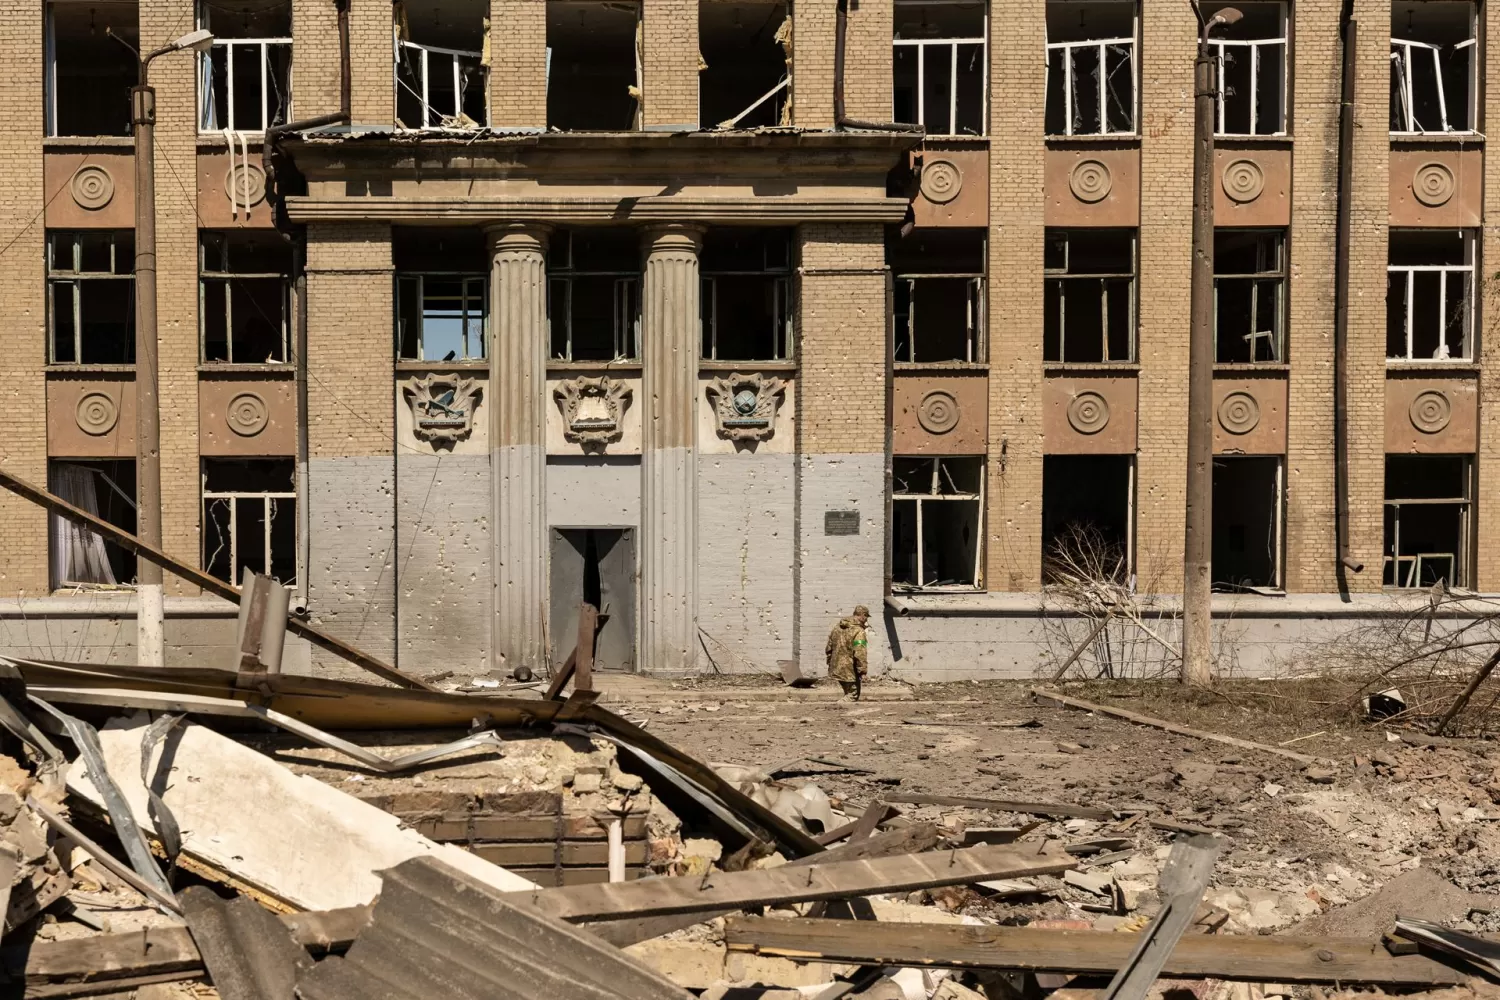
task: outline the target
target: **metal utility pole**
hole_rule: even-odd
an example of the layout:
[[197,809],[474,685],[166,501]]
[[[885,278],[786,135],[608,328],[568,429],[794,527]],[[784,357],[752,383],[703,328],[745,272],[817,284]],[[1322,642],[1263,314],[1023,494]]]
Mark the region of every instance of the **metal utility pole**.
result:
[[[160,470],[160,421],[159,402],[154,171],[155,93],[148,83],[149,64],[159,56],[185,49],[205,52],[212,44],[214,36],[206,29],[199,29],[143,56],[117,36],[113,36],[138,56],[139,66],[138,85],[131,90],[135,169],[135,358],[137,463],[136,474],[137,538],[160,550],[162,542]],[[162,569],[154,563],[138,557],[136,588],[138,608],[137,662],[144,666],[164,666],[164,602]]]
[[1213,456],[1212,404],[1214,347],[1213,316],[1213,208],[1214,142],[1217,104],[1216,61],[1208,45],[1208,33],[1216,26],[1234,24],[1243,16],[1237,8],[1222,8],[1204,23],[1198,7],[1194,5],[1202,26],[1194,72],[1195,115],[1188,419],[1183,604],[1182,682],[1202,686],[1211,681],[1211,551]]

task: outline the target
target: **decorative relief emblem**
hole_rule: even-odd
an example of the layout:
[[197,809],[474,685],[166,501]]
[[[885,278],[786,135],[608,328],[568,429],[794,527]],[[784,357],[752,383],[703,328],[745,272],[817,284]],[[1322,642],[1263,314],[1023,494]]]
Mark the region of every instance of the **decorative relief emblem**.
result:
[[1112,187],[1112,177],[1109,167],[1100,160],[1086,159],[1078,162],[1072,169],[1069,176],[1069,187],[1074,196],[1079,200],[1086,203],[1097,203],[1109,195]]
[[938,204],[945,204],[955,199],[961,191],[963,178],[962,173],[958,166],[949,160],[937,159],[923,164],[920,176],[920,189],[922,194],[928,201]]
[[1238,159],[1227,164],[1224,168],[1221,183],[1225,194],[1236,203],[1247,203],[1256,200],[1264,191],[1265,175],[1259,164],[1249,159]]
[[83,394],[76,407],[75,416],[77,424],[82,431],[92,436],[101,436],[108,433],[116,426],[118,419],[118,407],[113,398],[103,392],[94,391]]
[[109,204],[114,194],[114,183],[111,175],[107,169],[97,164],[85,164],[75,172],[70,182],[70,192],[76,204],[88,210],[98,210]]
[[595,377],[579,377],[559,383],[553,394],[564,419],[564,436],[567,441],[582,445],[586,453],[601,453],[607,444],[617,441],[623,436],[622,417],[631,400],[633,391],[627,384],[607,376]]
[[1435,434],[1441,432],[1449,425],[1451,418],[1451,403],[1445,393],[1437,390],[1428,390],[1420,393],[1414,398],[1409,408],[1409,418],[1414,427],[1419,431],[1426,434]]
[[959,421],[959,407],[956,398],[946,391],[935,390],[926,394],[920,402],[917,413],[919,424],[931,434],[944,434],[956,427]]
[[774,421],[785,391],[785,382],[778,378],[754,374],[731,373],[728,377],[715,378],[705,389],[713,403],[718,435],[732,441],[758,441],[770,438],[774,432]]
[[255,164],[237,163],[226,170],[224,182],[225,193],[232,203],[248,208],[259,204],[265,197],[265,175],[262,168]]
[[465,437],[472,431],[474,413],[482,390],[473,379],[450,375],[429,374],[423,377],[414,379],[402,388],[411,408],[414,434],[418,439],[431,442],[452,442]]
[[1257,427],[1261,416],[1258,402],[1251,394],[1241,391],[1228,393],[1220,404],[1217,411],[1218,421],[1222,429],[1231,434],[1242,435],[1249,433]]
[[1413,192],[1418,201],[1429,207],[1438,207],[1448,202],[1453,196],[1456,190],[1456,181],[1452,170],[1445,164],[1438,162],[1428,162],[1418,167],[1413,176],[1412,185]]
[[252,437],[264,430],[269,420],[269,411],[265,400],[258,394],[251,392],[244,392],[232,397],[226,410],[226,422],[231,431],[243,437]]
[[1090,435],[1100,432],[1107,426],[1110,418],[1110,409],[1106,399],[1096,392],[1086,391],[1077,395],[1068,406],[1067,417],[1071,426],[1081,434]]

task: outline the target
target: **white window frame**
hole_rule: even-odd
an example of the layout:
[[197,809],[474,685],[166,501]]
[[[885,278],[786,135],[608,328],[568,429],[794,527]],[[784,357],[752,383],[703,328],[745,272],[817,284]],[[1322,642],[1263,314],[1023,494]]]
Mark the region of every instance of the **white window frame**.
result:
[[[411,123],[403,123],[406,129],[412,131],[444,129],[441,118],[445,116],[456,118],[462,113],[463,97],[460,85],[462,77],[459,59],[463,57],[478,61],[483,57],[481,52],[438,47],[397,39],[394,47],[393,80],[399,96],[399,88],[406,87],[418,101],[423,110],[423,123],[414,127]],[[450,112],[434,107],[429,100],[432,67],[430,58],[433,54],[447,57],[451,68],[454,105]],[[421,93],[417,93],[400,79],[401,51],[404,47],[419,53]],[[488,127],[490,112],[487,92],[484,96],[485,119],[480,125]],[[438,121],[429,123],[435,117]]]
[[[1433,133],[1418,126],[1415,119],[1415,109],[1412,97],[1414,81],[1413,50],[1430,52],[1438,99],[1442,133],[1473,133],[1475,129],[1477,81],[1477,39],[1473,37],[1451,46],[1455,51],[1466,48],[1476,48],[1469,61],[1468,86],[1469,93],[1468,110],[1470,121],[1455,129],[1449,120],[1441,63],[1441,46],[1419,41],[1391,37],[1390,59],[1400,67],[1398,78],[1400,89],[1392,94],[1393,99],[1399,100],[1406,128],[1392,131],[1394,135],[1420,135]],[[1473,6],[1471,5],[1471,35],[1473,31]]]
[[[297,519],[296,508],[297,492],[293,491],[251,492],[241,491],[211,492],[206,487],[207,473],[200,473],[202,485],[201,494],[204,511],[203,565],[207,568],[212,562],[208,548],[210,537],[207,531],[212,519],[208,517],[208,507],[213,502],[222,500],[228,502],[230,515],[228,528],[229,564],[232,575],[239,562],[237,521],[240,503],[260,500],[264,506],[264,527],[260,568],[256,571],[268,575],[272,567],[272,528],[276,503],[285,500],[292,501],[292,518]],[[278,581],[291,589],[298,589],[302,568],[300,562],[301,545],[299,538],[293,549],[298,554],[294,557],[293,570],[297,577],[290,581],[284,580]]]
[[[1064,264],[1062,268],[1044,268],[1044,282],[1056,282],[1059,286],[1058,306],[1059,316],[1058,358],[1043,360],[1047,365],[1065,365],[1089,363],[1116,364],[1128,364],[1137,361],[1139,320],[1137,297],[1140,247],[1139,230],[1131,230],[1131,272],[1086,272],[1074,273],[1070,272],[1072,240],[1078,236],[1087,237],[1087,231],[1060,227],[1067,237]],[[1068,281],[1101,281],[1101,352],[1102,362],[1074,362],[1066,360],[1066,297],[1060,293]],[[1108,288],[1105,281],[1128,279],[1129,283],[1127,294],[1129,347],[1125,358],[1109,358]],[[1045,337],[1045,316],[1043,330]]]
[[[46,336],[48,364],[65,366],[94,364],[82,361],[83,324],[82,319],[82,298],[84,283],[90,281],[127,281],[131,283],[132,303],[135,290],[135,257],[133,252],[127,260],[121,261],[122,248],[114,237],[123,232],[134,234],[134,230],[101,230],[111,235],[111,271],[81,271],[83,230],[60,230],[47,233],[44,251],[46,256],[47,320]],[[72,287],[73,361],[56,361],[56,325],[57,307],[55,290],[60,284]],[[57,238],[67,234],[72,267],[66,268],[55,266]]]
[[[1462,230],[1466,263],[1459,265],[1387,265],[1388,276],[1405,273],[1406,282],[1405,355],[1387,358],[1387,364],[1400,364],[1404,362],[1435,363],[1467,363],[1472,361],[1475,335],[1475,238],[1472,230]],[[1439,288],[1439,343],[1442,356],[1433,358],[1413,357],[1414,317],[1412,305],[1414,300],[1416,275],[1422,272],[1439,273],[1441,277]],[[1468,275],[1466,284],[1467,292],[1464,313],[1464,353],[1457,355],[1447,354],[1447,311],[1449,282],[1448,275],[1455,273]]]
[[[967,280],[966,323],[966,356],[960,360],[968,363],[983,361],[987,358],[986,331],[986,298],[985,275],[977,273],[913,273],[895,275],[893,281],[905,283],[907,288],[906,335],[907,358],[895,357],[897,363],[924,363],[914,361],[917,334],[916,285],[918,281],[939,280]],[[951,364],[953,361],[925,362],[936,365]]]
[[[468,342],[469,316],[466,311],[462,317],[465,334],[465,355],[455,358],[454,362],[486,360],[489,355],[491,337],[488,274],[479,272],[401,271],[396,273],[396,352],[398,360],[431,363],[445,363],[438,359],[425,358],[425,322],[426,278],[463,282],[465,306],[471,297],[469,289],[474,283],[480,286],[478,298],[482,308],[480,353],[474,355]],[[417,357],[410,358],[401,356],[402,332],[399,327],[403,312],[401,299],[403,282],[416,282],[417,312],[423,326],[416,333]]]
[[[1277,4],[1281,34],[1278,38],[1232,40],[1211,37],[1208,42],[1215,59],[1216,124],[1214,133],[1218,136],[1236,136],[1257,137],[1282,136],[1286,134],[1286,122],[1290,98],[1287,67],[1288,56],[1287,9],[1285,2]],[[1229,133],[1225,129],[1225,116],[1224,69],[1225,53],[1228,48],[1247,49],[1251,60],[1250,83],[1250,131]],[[1261,133],[1257,131],[1258,117],[1256,96],[1263,62],[1261,49],[1278,45],[1281,86],[1280,122],[1275,132]]]
[[[1132,136],[1138,133],[1137,125],[1139,100],[1139,61],[1137,57],[1136,36],[1139,32],[1139,14],[1133,20],[1135,34],[1130,37],[1066,42],[1048,42],[1045,47],[1048,54],[1045,65],[1044,93],[1050,90],[1051,53],[1058,50],[1063,53],[1063,66],[1064,132],[1059,135],[1109,135]],[[1096,75],[1100,112],[1100,131],[1075,132],[1073,128],[1074,67],[1074,50],[1097,47],[1098,67]],[[1129,48],[1131,71],[1130,128],[1126,130],[1111,130],[1108,123],[1106,53],[1109,46],[1125,46]]]
[[[212,50],[224,49],[226,53],[226,122],[214,123],[211,119],[215,112],[212,76],[212,52],[199,53],[199,133],[215,134],[225,131],[250,134],[264,133],[271,124],[270,50],[274,47],[283,47],[290,51],[293,40],[290,36],[264,38],[214,38]],[[260,124],[256,126],[235,120],[236,48],[258,48],[260,53]],[[288,121],[292,119],[291,104],[292,82],[290,57],[287,61],[288,68],[286,86]]]
[[[1215,265],[1213,276],[1213,323],[1215,354],[1214,363],[1277,365],[1284,363],[1286,358],[1287,294],[1289,278],[1289,251],[1286,230],[1277,229],[1270,232],[1277,238],[1278,269],[1244,273],[1234,272],[1220,273]],[[1221,280],[1242,281],[1250,282],[1252,286],[1250,320],[1250,362],[1232,362],[1218,358],[1219,289]],[[1254,291],[1264,284],[1273,284],[1275,291],[1275,303],[1273,309],[1273,325],[1270,331],[1259,330],[1258,297]],[[1256,339],[1271,332],[1271,360],[1256,361]]]
[[[981,108],[981,130],[978,136],[970,136],[966,133],[928,133],[933,136],[980,138],[989,135],[989,99],[990,83],[988,45],[987,41],[990,28],[989,5],[987,1],[984,11],[982,36],[976,37],[925,39],[907,39],[893,38],[893,47],[915,47],[917,51],[916,124],[926,127],[926,101],[925,88],[927,48],[947,48],[950,74],[949,119],[950,126],[956,127],[958,94],[958,58],[957,47],[961,45],[979,45],[981,49],[982,77]],[[898,0],[899,6],[950,5],[956,0]]]
[[[1447,557],[1449,561],[1448,587],[1453,588],[1468,586],[1468,570],[1472,540],[1473,496],[1473,456],[1463,455],[1465,495],[1460,497],[1423,498],[1417,499],[1384,499],[1384,508],[1395,508],[1390,546],[1383,554],[1383,566],[1395,564],[1392,576],[1393,584],[1383,585],[1386,590],[1413,589],[1420,587],[1422,560]],[[1427,505],[1452,506],[1460,508],[1460,520],[1458,536],[1458,551],[1451,553],[1414,553],[1403,556],[1401,546],[1401,508]],[[1407,563],[1409,567],[1403,580],[1402,563]]]
[[[932,475],[929,491],[921,493],[897,493],[893,483],[891,496],[892,502],[915,502],[916,569],[916,584],[892,583],[893,587],[905,592],[971,592],[984,590],[984,555],[987,473],[985,456],[959,455],[936,456],[896,456],[902,458],[919,458],[931,461]],[[926,503],[948,501],[978,502],[973,577],[974,583],[970,585],[923,585],[925,570],[923,549],[924,507]],[[979,492],[943,494],[939,492],[938,479],[942,460],[956,460],[977,461],[979,469]],[[893,545],[894,539],[888,536],[887,545]],[[893,514],[891,520],[893,526],[895,519]]]

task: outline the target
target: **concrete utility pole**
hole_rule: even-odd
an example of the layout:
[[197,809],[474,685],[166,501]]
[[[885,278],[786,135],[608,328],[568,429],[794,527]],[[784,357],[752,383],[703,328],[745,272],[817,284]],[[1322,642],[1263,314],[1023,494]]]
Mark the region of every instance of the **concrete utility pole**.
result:
[[[139,61],[139,83],[131,92],[135,169],[135,353],[137,468],[137,538],[160,550],[162,543],[160,471],[160,424],[158,385],[154,149],[155,93],[148,83],[149,64],[158,56],[186,49],[206,52],[215,37],[206,29],[199,29],[143,56],[117,36],[111,35],[135,53]],[[164,666],[164,603],[162,567],[138,557],[136,586],[138,607],[137,662],[142,665]]]
[[1205,22],[1195,5],[1202,26],[1194,73],[1195,117],[1189,380],[1183,604],[1182,682],[1202,686],[1211,681],[1211,562],[1213,442],[1212,413],[1214,343],[1213,318],[1213,255],[1214,233],[1213,207],[1214,139],[1217,114],[1216,61],[1209,48],[1208,35],[1215,26],[1234,24],[1243,16],[1237,8],[1222,8]]

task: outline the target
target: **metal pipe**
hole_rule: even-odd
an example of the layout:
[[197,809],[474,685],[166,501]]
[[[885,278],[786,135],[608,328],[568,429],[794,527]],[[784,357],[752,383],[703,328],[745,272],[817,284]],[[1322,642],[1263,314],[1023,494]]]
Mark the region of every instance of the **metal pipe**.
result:
[[1361,572],[1364,565],[1350,554],[1350,526],[1348,435],[1348,341],[1350,262],[1352,223],[1352,182],[1356,80],[1357,22],[1352,15],[1352,0],[1345,0],[1342,16],[1343,40],[1338,157],[1335,276],[1334,351],[1335,526],[1337,559],[1335,570],[1339,593],[1348,601],[1348,571]]
[[[162,545],[159,388],[154,173],[154,139],[155,93],[147,81],[149,62],[159,52],[154,52],[140,61],[138,85],[132,89],[132,122],[134,133],[135,207],[135,363],[137,456],[136,465],[136,535],[147,545],[160,549]],[[137,663],[149,666],[164,666],[164,612],[163,573],[161,567],[146,559],[137,558]]]
[[905,123],[874,123],[849,119],[845,115],[845,95],[844,86],[846,42],[849,0],[837,0],[834,58],[834,76],[833,93],[835,130],[853,128],[866,130],[921,133],[925,131],[923,126]]

